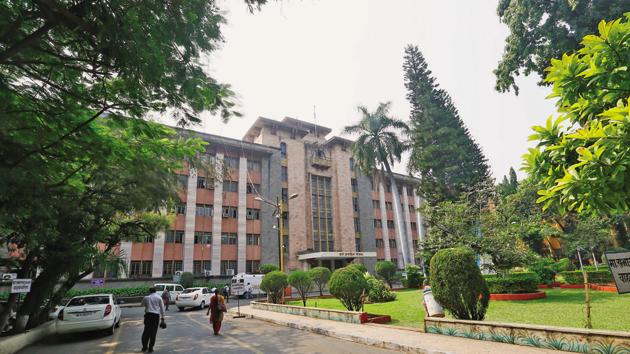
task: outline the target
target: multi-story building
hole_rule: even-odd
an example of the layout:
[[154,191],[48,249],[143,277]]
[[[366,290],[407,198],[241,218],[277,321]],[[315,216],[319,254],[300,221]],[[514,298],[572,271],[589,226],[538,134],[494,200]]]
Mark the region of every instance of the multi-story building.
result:
[[229,275],[242,272],[257,272],[260,264],[269,263],[278,264],[280,252],[279,235],[275,204],[281,199],[284,203],[282,248],[285,270],[304,269],[320,265],[335,269],[353,261],[361,261],[371,270],[377,260],[391,260],[402,267],[401,244],[395,233],[399,223],[405,226],[401,233],[408,248],[416,251],[419,238],[423,237],[422,216],[417,210],[421,200],[415,193],[416,179],[402,175],[395,176],[400,191],[401,215],[395,214],[391,189],[386,181],[375,182],[372,177],[360,174],[355,167],[350,148],[352,141],[334,136],[326,139],[332,129],[291,118],[278,121],[260,117],[256,120],[241,140],[232,139],[198,132],[186,131],[209,142],[207,152],[221,166],[228,169],[221,181],[193,169],[181,172],[179,178],[183,186],[172,229],[138,243],[124,242],[121,247],[129,262],[129,277],[168,277],[178,270],[192,272],[196,275]]

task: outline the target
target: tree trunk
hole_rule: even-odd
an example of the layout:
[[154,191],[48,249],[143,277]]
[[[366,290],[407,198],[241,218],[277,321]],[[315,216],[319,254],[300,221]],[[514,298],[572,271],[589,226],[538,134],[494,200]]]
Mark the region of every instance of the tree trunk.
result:
[[409,252],[407,237],[405,230],[403,214],[402,214],[400,202],[400,196],[396,182],[392,171],[387,161],[384,161],[385,168],[389,177],[391,185],[393,201],[394,215],[396,226],[396,231],[398,247],[400,247],[403,258],[402,261],[403,270],[405,266],[412,263]]

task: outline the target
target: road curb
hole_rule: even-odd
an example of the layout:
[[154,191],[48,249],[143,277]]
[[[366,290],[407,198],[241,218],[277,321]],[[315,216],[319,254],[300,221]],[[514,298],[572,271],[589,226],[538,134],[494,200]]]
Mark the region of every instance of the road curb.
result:
[[13,354],[41,340],[46,337],[55,333],[55,326],[54,321],[50,321],[24,333],[10,336],[0,339],[0,354]]
[[[366,337],[339,333],[315,326],[290,322],[267,317],[250,314],[240,313],[248,318],[260,320],[287,327],[311,332],[339,339],[376,347],[391,350],[410,353],[429,354],[456,354],[451,352],[439,351],[411,346],[389,341]],[[236,311],[229,311],[232,315],[236,315]],[[360,327],[364,325],[356,325]]]

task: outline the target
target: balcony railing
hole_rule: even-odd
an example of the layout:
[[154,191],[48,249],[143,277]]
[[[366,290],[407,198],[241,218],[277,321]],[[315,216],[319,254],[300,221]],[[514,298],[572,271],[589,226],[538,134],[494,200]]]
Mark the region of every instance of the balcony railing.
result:
[[320,168],[330,168],[332,164],[332,163],[331,159],[327,158],[315,157],[311,157],[310,159],[310,163],[313,167]]

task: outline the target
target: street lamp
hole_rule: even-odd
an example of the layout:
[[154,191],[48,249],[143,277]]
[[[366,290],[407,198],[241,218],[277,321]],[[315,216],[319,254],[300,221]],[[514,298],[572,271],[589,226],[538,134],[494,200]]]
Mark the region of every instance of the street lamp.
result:
[[[280,271],[284,272],[284,260],[283,253],[284,255],[283,234],[284,228],[283,221],[282,217],[284,209],[284,200],[276,195],[276,202],[274,203],[266,199],[259,195],[257,195],[254,199],[258,201],[263,202],[274,207],[275,209],[276,216],[278,220],[278,228],[279,250],[280,253],[279,258],[279,265]],[[288,200],[294,199],[300,196],[296,193],[292,193],[288,198]]]

